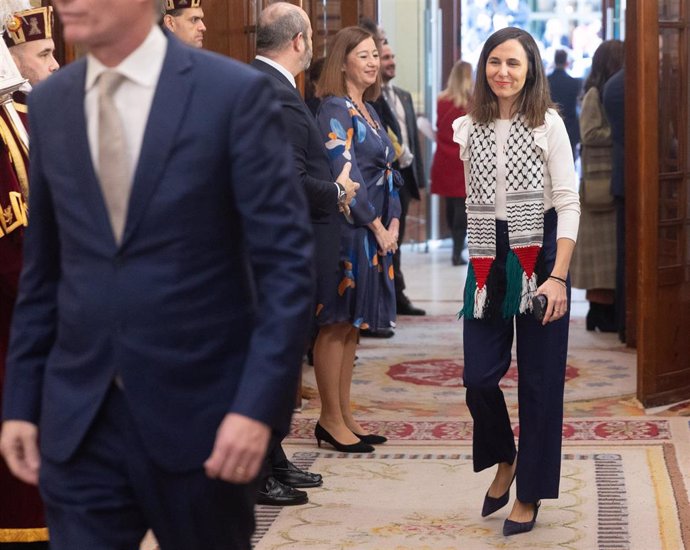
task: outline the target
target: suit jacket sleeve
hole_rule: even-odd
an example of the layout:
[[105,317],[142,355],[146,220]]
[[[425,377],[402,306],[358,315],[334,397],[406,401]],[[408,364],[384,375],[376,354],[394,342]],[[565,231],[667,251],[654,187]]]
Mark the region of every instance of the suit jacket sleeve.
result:
[[320,180],[310,175],[308,171],[308,158],[310,154],[315,154],[310,148],[309,138],[310,132],[310,121],[305,118],[305,111],[295,106],[283,104],[282,113],[288,133],[288,138],[293,148],[294,159],[298,177],[305,191],[311,210],[323,214],[329,213],[336,207],[338,196],[338,189],[334,183],[335,178],[331,181]]
[[280,433],[287,432],[306,339],[306,329],[312,310],[314,279],[312,262],[313,241],[304,191],[296,181],[292,156],[275,93],[264,76],[251,81],[235,104],[228,135],[232,190],[240,217],[256,295],[255,318],[239,388],[229,410],[266,423]]

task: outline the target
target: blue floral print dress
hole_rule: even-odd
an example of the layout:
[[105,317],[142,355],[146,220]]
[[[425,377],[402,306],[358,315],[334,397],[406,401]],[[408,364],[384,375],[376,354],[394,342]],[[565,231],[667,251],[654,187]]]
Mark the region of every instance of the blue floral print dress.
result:
[[317,304],[317,317],[320,325],[350,321],[355,327],[376,329],[387,328],[395,321],[396,309],[392,255],[379,256],[376,238],[366,225],[379,217],[386,228],[392,219],[399,218],[401,210],[398,189],[402,182],[400,176],[391,166],[395,158],[394,148],[372,106],[366,105],[371,118],[378,124],[378,128],[371,127],[348,97],[328,96],[322,102],[316,119],[324,136],[333,174],[339,174],[347,162],[352,163],[350,178],[361,184],[350,206],[350,216],[341,215],[340,274],[337,295],[332,304]]

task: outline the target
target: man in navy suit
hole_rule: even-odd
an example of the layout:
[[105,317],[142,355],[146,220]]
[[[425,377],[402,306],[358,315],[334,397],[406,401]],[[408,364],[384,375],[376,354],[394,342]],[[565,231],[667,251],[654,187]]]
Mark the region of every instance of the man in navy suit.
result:
[[[295,77],[309,67],[312,56],[312,30],[308,16],[301,8],[286,2],[276,2],[261,12],[257,27],[257,56],[251,65],[269,77],[282,106],[281,110],[291,145],[299,179],[306,193],[315,240],[315,268],[317,276],[317,295],[324,290],[335,295],[338,283],[338,270],[340,239],[340,226],[338,210],[351,201],[359,185],[349,178],[349,163],[335,179],[332,175],[323,136],[296,87]],[[259,503],[274,505],[305,504],[308,499],[306,492],[296,489],[320,486],[322,482],[321,475],[300,470],[287,459],[279,440],[274,439],[269,447],[265,477],[259,493]]]
[[554,57],[555,68],[548,78],[551,94],[551,99],[558,105],[560,114],[564,121],[571,145],[574,160],[577,155],[577,146],[580,142],[580,131],[577,110],[577,106],[582,90],[582,79],[571,77],[566,70],[568,63],[568,55],[566,51],[561,49],[556,51]]
[[292,157],[274,93],[266,77],[237,62],[169,40],[156,24],[158,0],[55,0],[67,41],[84,46],[90,53],[35,88],[30,101],[31,151],[31,217],[10,345],[0,448],[15,476],[41,487],[53,550],[136,548],[148,528],[152,528],[163,550],[249,549],[258,476],[270,436],[287,434],[304,344],[304,328],[312,316],[313,246],[304,194],[296,182]]

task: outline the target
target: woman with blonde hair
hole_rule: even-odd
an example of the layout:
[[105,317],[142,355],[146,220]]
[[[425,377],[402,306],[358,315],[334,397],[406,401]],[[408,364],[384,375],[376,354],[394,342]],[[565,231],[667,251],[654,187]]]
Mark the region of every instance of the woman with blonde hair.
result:
[[439,93],[437,104],[437,119],[436,148],[431,169],[431,192],[446,197],[446,219],[451,232],[453,242],[452,265],[463,265],[467,263],[462,256],[467,230],[467,218],[465,202],[466,193],[463,163],[458,154],[457,145],[453,140],[452,121],[466,114],[470,106],[473,83],[472,78],[472,68],[470,64],[460,60],[455,63],[450,73],[446,88]]
[[397,246],[400,210],[400,202],[397,189],[402,182],[391,166],[395,156],[393,146],[374,109],[368,102],[376,99],[380,92],[379,53],[372,34],[360,27],[347,27],[339,31],[334,38],[317,86],[317,93],[322,99],[317,117],[329,154],[333,173],[339,173],[346,163],[351,163],[351,178],[361,184],[341,221],[340,274],[336,300],[317,308],[320,333],[314,348],[314,365],[321,402],[321,413],[314,432],[319,445],[324,440],[342,452],[372,452],[374,444],[385,443],[386,437],[367,433],[353,416],[350,395],[353,367],[359,330],[364,328],[379,329],[389,328],[395,320],[396,307],[392,258]]

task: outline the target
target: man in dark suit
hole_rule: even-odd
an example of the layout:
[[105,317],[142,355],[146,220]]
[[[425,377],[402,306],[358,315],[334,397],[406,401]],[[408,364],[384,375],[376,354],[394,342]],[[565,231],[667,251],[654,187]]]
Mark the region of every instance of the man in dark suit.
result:
[[266,77],[240,63],[169,40],[156,24],[158,0],[55,0],[67,41],[84,46],[90,53],[35,88],[30,101],[31,151],[31,222],[26,233],[25,256],[11,336],[0,448],[14,475],[31,484],[40,483],[53,550],[137,548],[146,530],[152,527],[162,550],[249,549],[259,472],[271,433],[287,433],[304,345],[304,327],[311,315],[313,241],[303,191],[298,187],[278,103]]
[[[301,8],[286,2],[277,2],[264,9],[260,15],[257,27],[257,56],[251,65],[270,77],[282,107],[281,111],[292,147],[299,180],[306,192],[315,240],[315,266],[318,287],[324,286],[335,294],[338,282],[337,278],[340,238],[338,211],[351,201],[359,185],[349,178],[349,163],[336,178],[332,176],[323,137],[310,111],[296,88],[295,77],[309,67],[312,56],[312,30],[308,16]],[[321,475],[302,471],[288,460],[281,446],[280,440],[274,438],[269,446],[264,482],[259,494],[259,503],[275,505],[304,504],[308,499],[306,492],[295,489],[320,486],[322,482]],[[311,332],[311,325],[304,329]]]
[[[374,105],[383,122],[396,136],[401,149],[395,165],[404,179],[404,184],[400,191],[401,208],[399,242],[403,243],[407,217],[410,201],[420,199],[419,189],[425,187],[424,169],[416,119],[411,93],[391,84],[396,75],[395,53],[385,39],[382,43],[380,71],[383,83],[381,96]],[[403,315],[425,315],[425,311],[414,306],[404,292],[405,288],[404,276],[401,270],[401,250],[399,246],[393,257],[395,281],[397,314]]]
[[571,145],[574,160],[577,156],[577,146],[580,142],[580,133],[577,110],[578,103],[582,89],[582,79],[571,77],[566,71],[568,64],[568,53],[563,49],[555,51],[554,61],[555,67],[552,73],[548,77],[552,100],[558,105],[560,114],[564,121]]

